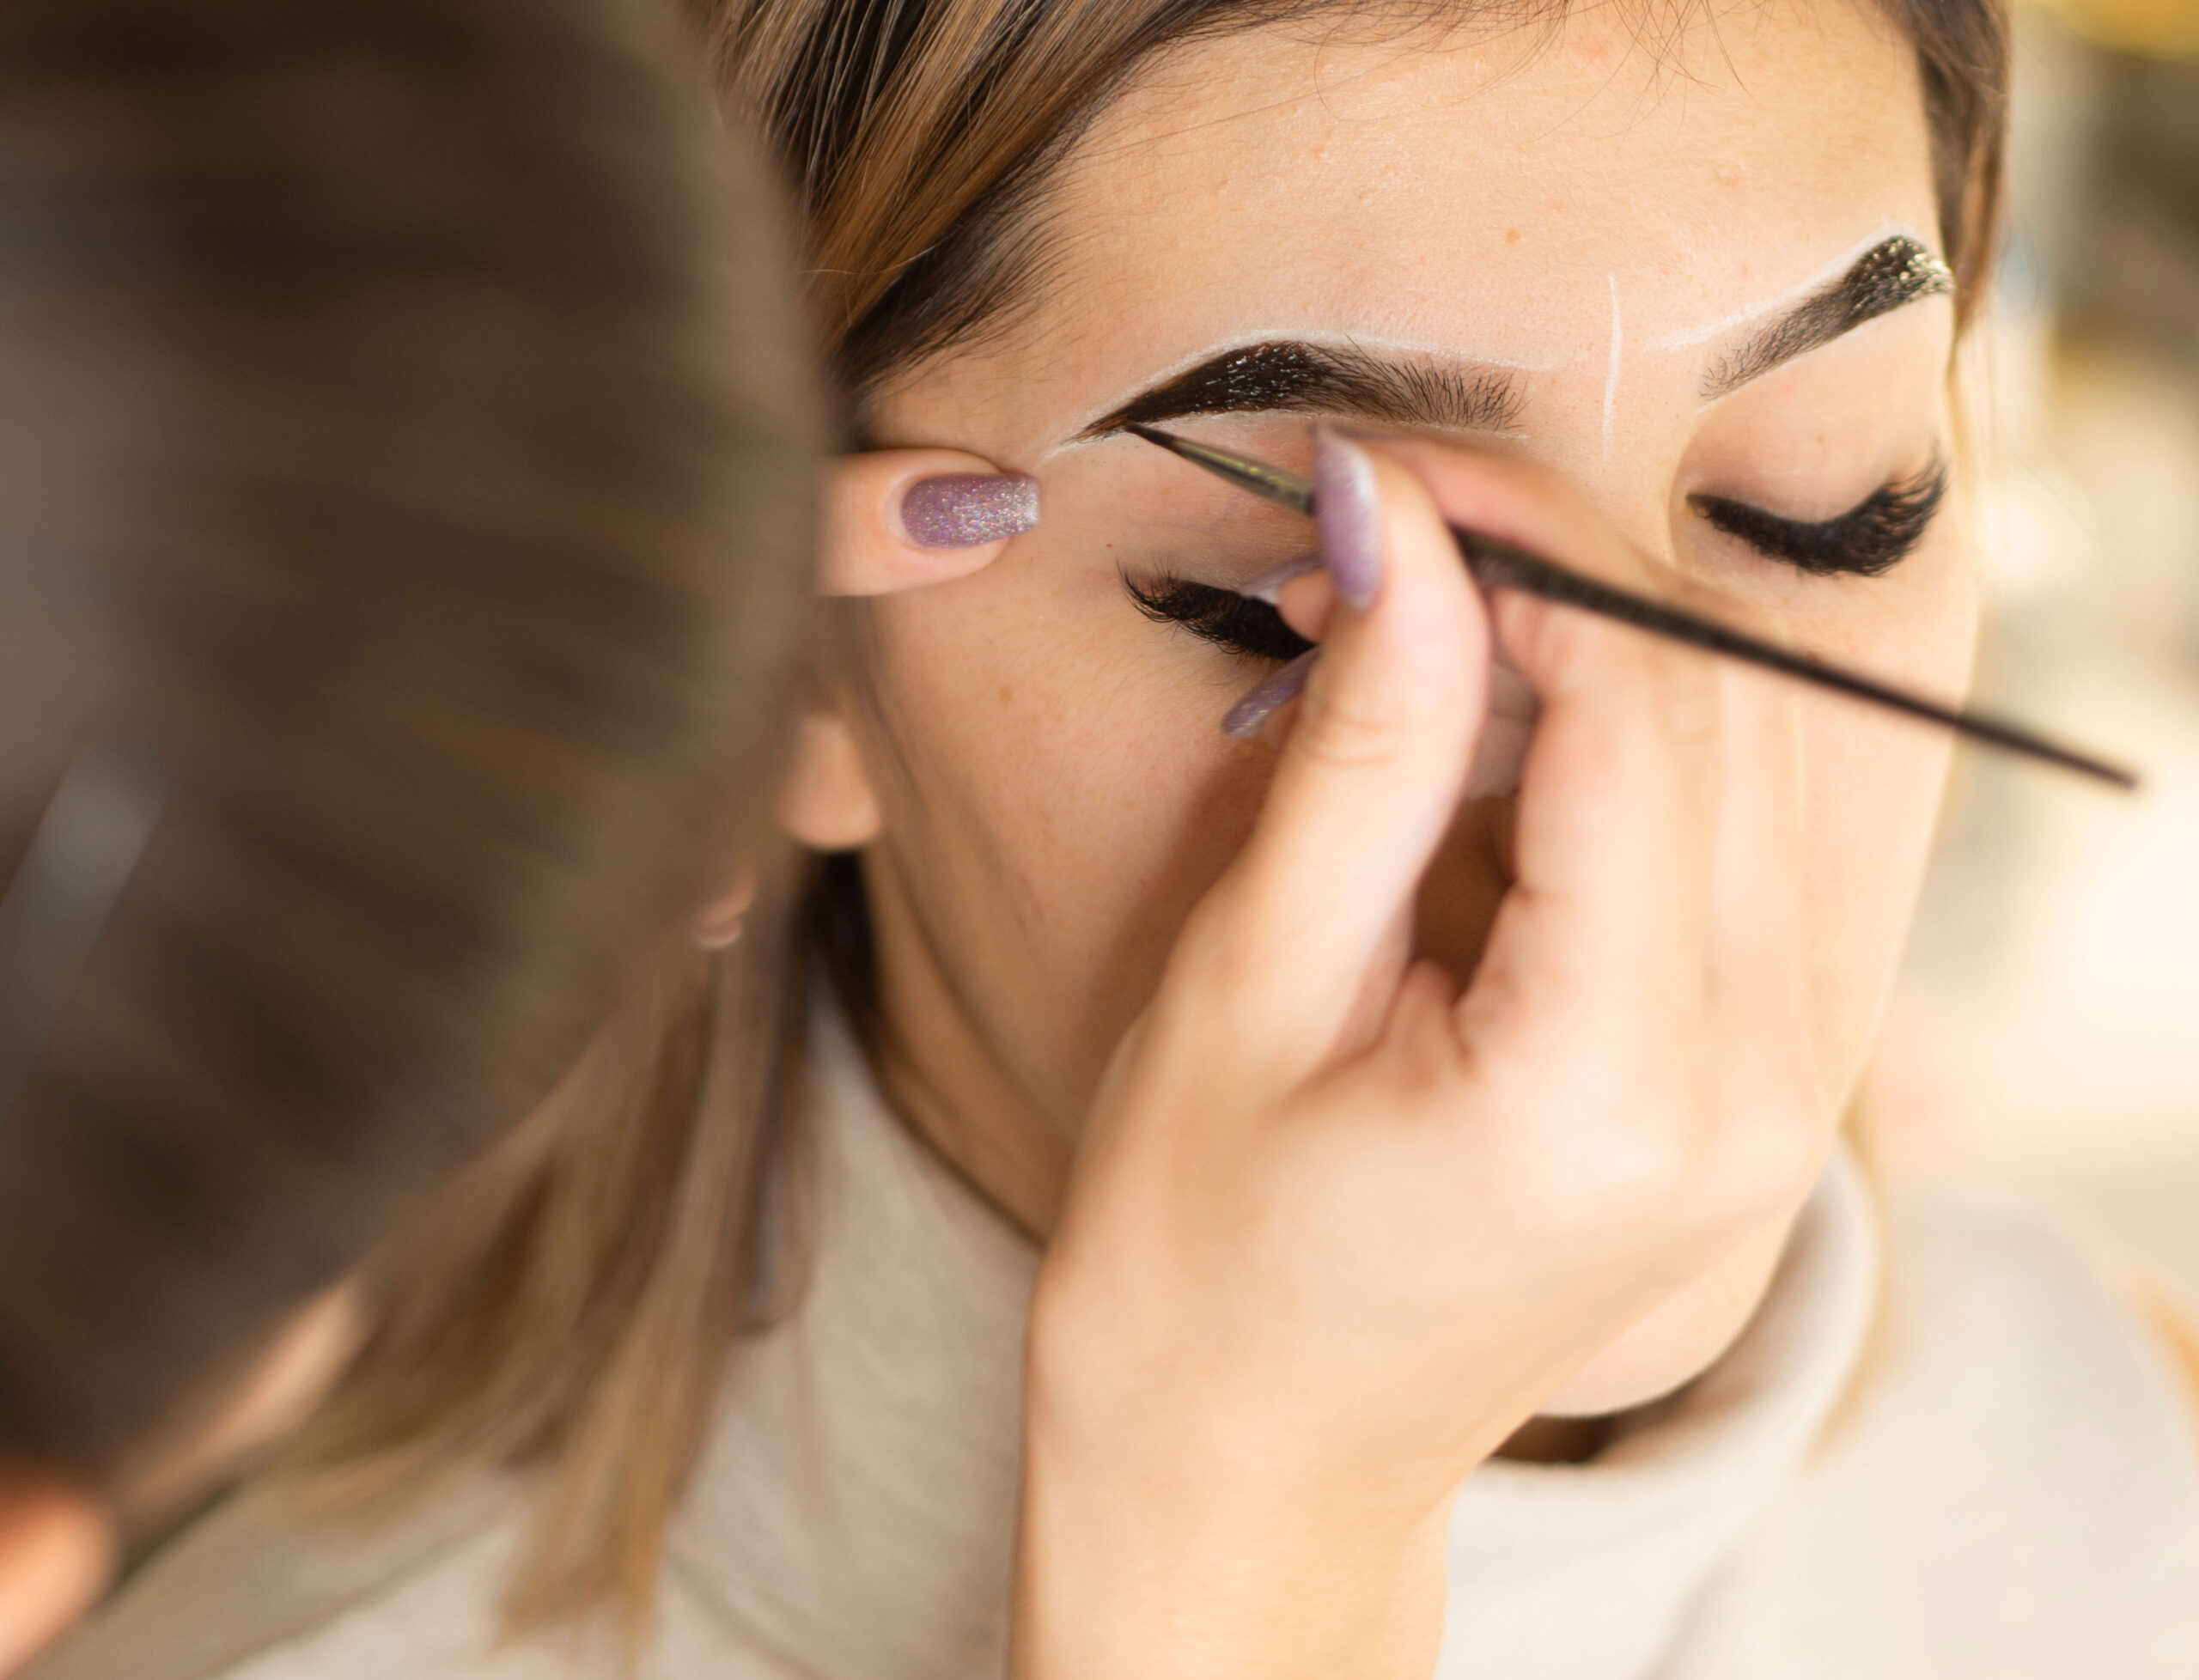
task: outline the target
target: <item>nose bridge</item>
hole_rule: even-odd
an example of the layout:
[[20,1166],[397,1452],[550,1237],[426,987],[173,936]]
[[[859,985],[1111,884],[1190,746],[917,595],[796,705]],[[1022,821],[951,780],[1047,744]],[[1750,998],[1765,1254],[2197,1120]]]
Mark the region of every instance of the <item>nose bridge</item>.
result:
[[1658,349],[1636,350],[1625,343],[1623,315],[1614,313],[1614,339],[1603,354],[1542,375],[1530,406],[1525,443],[1526,453],[1569,476],[1587,490],[1605,518],[1646,553],[1666,564],[1676,564],[1672,514],[1696,406],[1687,359]]

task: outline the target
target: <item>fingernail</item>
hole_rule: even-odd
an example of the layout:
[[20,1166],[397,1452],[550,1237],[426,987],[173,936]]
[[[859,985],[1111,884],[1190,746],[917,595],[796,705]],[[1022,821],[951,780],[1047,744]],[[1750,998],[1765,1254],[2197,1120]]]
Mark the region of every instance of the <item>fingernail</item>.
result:
[[1363,611],[1371,606],[1380,591],[1383,575],[1380,512],[1372,461],[1364,452],[1326,427],[1315,431],[1313,471],[1316,512],[1326,565],[1339,596],[1354,609]]
[[1321,650],[1317,648],[1303,653],[1267,677],[1244,695],[1221,720],[1221,733],[1233,739],[1242,740],[1256,736],[1270,716],[1301,691]]
[[1325,562],[1318,551],[1309,551],[1258,574],[1235,586],[1234,593],[1276,606],[1282,586],[1296,577],[1320,569]]
[[1022,474],[948,474],[918,480],[904,493],[899,509],[900,522],[911,542],[935,549],[968,547],[1004,539],[1033,530],[1039,521],[1037,479]]

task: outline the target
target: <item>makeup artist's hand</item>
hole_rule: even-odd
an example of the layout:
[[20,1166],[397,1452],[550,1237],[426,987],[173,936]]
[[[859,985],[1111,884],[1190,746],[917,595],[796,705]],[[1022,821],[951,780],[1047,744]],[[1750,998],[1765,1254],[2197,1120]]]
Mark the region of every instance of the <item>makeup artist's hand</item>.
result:
[[825,471],[819,570],[819,591],[828,596],[878,595],[944,581],[981,569],[996,557],[1007,539],[1037,527],[1039,512],[1037,480],[1025,475],[1002,472],[978,455],[940,449],[892,449],[844,455],[828,463]]
[[[1364,448],[1324,438],[1316,472],[1330,584],[1284,604],[1324,643],[1252,840],[1189,921],[1156,995],[1111,1064],[1040,1277],[1032,1314],[1014,1661],[1018,1679],[1426,1676],[1441,1631],[1444,1531],[1458,1484],[1593,1356],[1739,1245],[1779,1227],[1814,1182],[1836,1123],[1813,1054],[1801,935],[1798,748],[1792,695],[1751,673],[1516,594],[1483,607],[1440,515],[1614,580],[1650,587],[1653,569],[1570,484],[1543,471],[1422,442]],[[1517,810],[1515,878],[1469,987],[1411,955],[1408,934],[1416,887],[1453,817],[1480,725],[1493,628],[1542,698]]]

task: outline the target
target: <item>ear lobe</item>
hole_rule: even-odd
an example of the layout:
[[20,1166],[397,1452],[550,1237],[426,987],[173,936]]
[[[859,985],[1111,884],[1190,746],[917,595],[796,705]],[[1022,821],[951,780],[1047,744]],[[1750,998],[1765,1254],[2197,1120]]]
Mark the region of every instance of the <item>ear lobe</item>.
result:
[[853,732],[838,711],[819,708],[806,711],[799,722],[795,744],[777,803],[777,818],[786,832],[805,846],[821,852],[855,849],[876,839],[882,824],[880,809],[856,747]]

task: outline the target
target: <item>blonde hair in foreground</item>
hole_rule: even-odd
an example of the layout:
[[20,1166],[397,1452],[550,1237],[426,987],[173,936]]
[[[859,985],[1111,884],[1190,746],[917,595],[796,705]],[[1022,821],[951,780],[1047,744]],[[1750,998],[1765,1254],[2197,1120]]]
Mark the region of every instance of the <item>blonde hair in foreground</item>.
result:
[[[798,1219],[764,1219],[795,1167],[801,1017],[812,965],[821,957],[862,1034],[880,1030],[867,1002],[867,928],[854,872],[844,861],[771,871],[743,940],[715,959],[668,952],[557,1095],[386,1269],[381,1327],[298,1455],[324,1509],[369,1516],[402,1511],[484,1470],[519,1466],[533,1476],[539,1506],[506,1606],[513,1634],[607,1610],[636,1649],[649,1622],[664,1533],[706,1434],[743,1324],[755,1320],[759,1267],[798,1284],[800,1269],[764,1249],[799,1239]],[[1194,38],[1351,11],[1404,28],[1489,14],[1531,27],[1561,17],[1563,0],[1508,0],[1500,8],[1249,0],[697,0],[693,7],[731,103],[760,126],[798,186],[811,256],[811,296],[857,438],[865,396],[901,368],[977,336],[1016,303],[1047,258],[1037,207],[1049,169],[1117,88],[1155,53]],[[2006,23],[1997,0],[1879,0],[1916,44],[1930,121],[1943,233],[1968,319],[1989,265],[2004,143]]]

